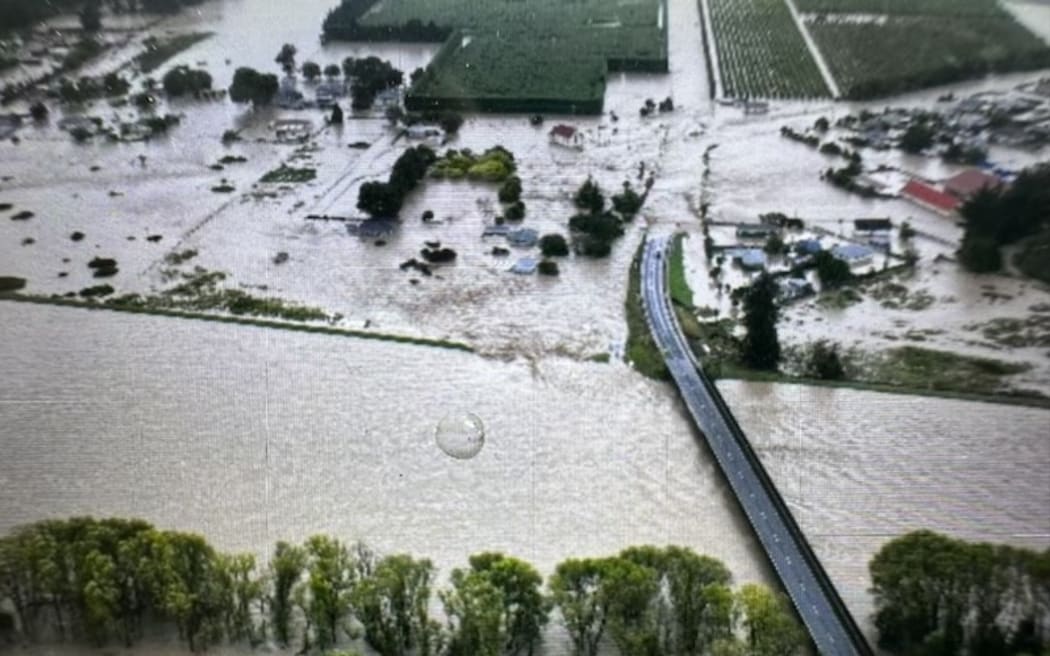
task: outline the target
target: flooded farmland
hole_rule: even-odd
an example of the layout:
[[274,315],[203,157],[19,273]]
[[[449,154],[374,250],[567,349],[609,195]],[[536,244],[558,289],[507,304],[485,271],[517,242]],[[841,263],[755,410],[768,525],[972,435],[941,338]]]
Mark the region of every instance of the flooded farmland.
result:
[[[698,444],[682,408],[666,386],[645,380],[624,366],[550,359],[535,367],[521,361],[507,363],[455,351],[151,317],[2,303],[0,307],[0,355],[11,384],[0,393],[0,442],[6,451],[0,467],[0,532],[42,518],[84,514],[144,517],[162,527],[201,532],[219,548],[265,554],[277,539],[300,540],[318,531],[367,543],[383,553],[405,552],[432,557],[443,577],[477,551],[498,550],[526,558],[546,575],[565,556],[604,556],[632,544],[683,544],[723,560],[739,582],[773,582],[762,556],[714,463]],[[446,417],[470,412],[484,425],[485,446],[469,461],[449,457],[436,443],[435,430]]]
[[[297,540],[320,530],[348,539],[362,539],[384,552],[403,550],[432,557],[444,576],[474,551],[496,548],[529,559],[546,574],[566,555],[601,555],[637,543],[684,544],[724,560],[740,582],[772,580],[762,555],[706,449],[700,446],[671,388],[639,378],[621,364],[580,363],[553,357],[533,366],[437,349],[197,322],[5,303],[0,304],[0,350],[11,384],[2,393],[0,492],[5,500],[0,531],[41,518],[85,514],[142,517],[164,527],[203,532],[220,548],[264,553],[276,539]],[[1042,548],[1050,543],[1050,446],[1045,439],[1050,413],[1045,410],[802,386],[724,382],[721,388],[850,607],[863,620],[870,612],[866,563],[882,543],[905,531],[925,527],[963,537]],[[476,458],[452,459],[435,444],[434,430],[448,415],[471,412],[485,425],[485,444]]]
[[[554,117],[534,128],[525,116],[471,115],[447,147],[480,150],[502,144],[515,154],[528,212],[523,226],[563,234],[574,211],[571,195],[589,175],[608,193],[655,175],[645,206],[607,259],[566,258],[556,279],[509,275],[511,260],[494,257],[482,230],[501,211],[493,184],[428,180],[405,201],[402,227],[381,246],[350,236],[342,223],[306,220],[306,214],[352,215],[361,183],[384,178],[408,143],[377,111],[350,116],[343,128],[328,126],[318,110],[252,109],[226,102],[163,101],[160,111],[182,114],[182,125],[150,143],[76,143],[52,121],[20,130],[20,143],[0,142],[0,201],[36,214],[29,222],[0,221],[1,274],[25,277],[31,294],[66,294],[97,283],[86,263],[96,256],[118,259],[117,293],[154,293],[170,285],[167,255],[195,251],[183,269],[224,270],[230,287],[324,308],[342,327],[466,341],[482,355],[192,321],[0,303],[0,357],[8,383],[0,392],[0,532],[37,519],[78,514],[140,516],[163,527],[203,532],[218,548],[263,553],[278,539],[298,540],[317,531],[433,558],[443,576],[477,550],[502,550],[532,561],[545,575],[564,557],[608,554],[633,543],[682,544],[724,560],[739,582],[774,582],[760,549],[670,387],[646,380],[618,361],[626,334],[623,308],[629,260],[647,232],[687,231],[686,269],[698,303],[732,316],[730,301],[712,286],[699,223],[703,203],[718,222],[754,222],[760,213],[783,211],[833,233],[858,216],[908,221],[931,237],[915,240],[921,262],[904,284],[933,301],[921,309],[889,308],[874,297],[832,312],[808,300],[785,309],[780,338],[791,347],[822,338],[877,351],[921,335],[926,346],[1032,365],[1016,385],[1050,393],[1050,356],[1041,343],[1011,348],[983,336],[982,326],[995,319],[1026,320],[1050,309],[1050,289],[1012,275],[972,276],[950,260],[962,231],[955,222],[900,200],[866,200],[819,181],[834,158],[780,137],[781,125],[799,127],[892,103],[782,102],[760,117],[711,103],[696,1],[670,0],[668,75],[617,74],[609,78],[604,116]],[[852,610],[870,631],[867,562],[882,543],[910,529],[929,528],[961,537],[1043,548],[1050,544],[1050,412],[1026,408],[785,385],[725,382],[719,385]],[[347,56],[378,55],[408,73],[431,59],[436,44],[319,44],[320,18],[335,1],[214,0],[151,25],[149,33],[215,32],[165,65],[203,65],[224,88],[238,65],[276,71],[273,57],[282,42],[296,44],[300,62],[337,63]],[[469,413],[484,425],[485,446],[467,461],[449,457],[434,441],[439,423]],[[939,95],[1007,88],[1048,71],[971,82],[894,98],[892,104],[929,107]],[[457,249],[457,262],[424,279],[398,268],[429,240]],[[869,159],[940,180],[963,168],[892,151]],[[312,136],[304,146],[277,142],[270,123],[286,117],[310,120]],[[261,176],[283,163],[316,168],[316,179],[295,185],[260,183]],[[557,122],[569,122],[585,134],[581,152],[550,147],[546,131]],[[70,112],[117,122],[138,116],[134,109],[101,104]],[[129,60],[141,38],[89,65],[91,73],[105,73]],[[1015,169],[1047,158],[1046,152],[993,151],[997,162]],[[676,111],[641,119],[643,102],[673,96]],[[1045,2],[1012,2],[1036,23],[1046,14]],[[214,169],[223,156],[243,156],[247,161]],[[243,140],[224,146],[220,137],[235,128]],[[568,653],[556,635],[545,653]]]

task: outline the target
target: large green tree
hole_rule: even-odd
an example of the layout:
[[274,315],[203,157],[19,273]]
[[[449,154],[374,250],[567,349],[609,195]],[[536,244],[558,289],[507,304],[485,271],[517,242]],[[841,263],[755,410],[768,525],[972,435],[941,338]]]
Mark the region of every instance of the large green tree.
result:
[[349,618],[351,607],[351,597],[356,577],[356,568],[348,548],[339,541],[323,535],[315,535],[308,539],[304,547],[306,559],[306,580],[302,584],[305,598],[304,613],[312,630],[312,645],[323,651],[334,645],[338,639],[338,632],[343,622]]
[[597,656],[600,643],[605,631],[607,620],[607,599],[601,588],[606,565],[603,559],[569,559],[559,563],[549,581],[549,585],[552,601],[559,611],[571,639],[575,656]]
[[270,562],[270,578],[272,586],[269,605],[274,636],[279,645],[286,646],[291,643],[291,622],[294,608],[293,593],[301,577],[306,564],[306,556],[302,549],[294,545],[281,541],[276,544],[274,554]]
[[448,617],[449,631],[448,656],[501,656],[504,646],[509,640],[509,633],[503,613],[504,601],[503,593],[485,575],[478,572],[457,569],[453,571],[451,578],[452,588],[439,594]]
[[429,616],[428,611],[434,573],[433,563],[426,559],[417,560],[408,555],[401,554],[384,557],[376,564],[372,573],[358,582],[353,593],[353,602],[357,617],[365,627],[365,638],[369,645],[383,656],[405,656],[410,653],[422,656],[436,654],[439,646],[440,628]]
[[753,368],[763,370],[775,370],[780,360],[781,352],[776,326],[779,313],[776,301],[777,287],[775,281],[767,273],[763,273],[752,282],[744,297],[744,323],[747,331],[743,345],[743,357],[746,364]]
[[741,611],[743,627],[749,652],[753,656],[790,656],[800,653],[806,642],[805,632],[795,619],[786,597],[760,585],[747,584],[738,592],[738,601]]
[[533,654],[539,644],[543,628],[548,622],[550,604],[542,592],[543,579],[535,568],[525,561],[498,553],[487,552],[470,556],[470,572],[482,577],[494,586],[500,593],[502,601],[502,624],[505,628],[504,653],[514,656],[521,654]]
[[277,76],[270,74],[264,74],[246,67],[236,69],[229,93],[231,100],[240,103],[250,102],[254,105],[267,105],[277,93],[279,86]]

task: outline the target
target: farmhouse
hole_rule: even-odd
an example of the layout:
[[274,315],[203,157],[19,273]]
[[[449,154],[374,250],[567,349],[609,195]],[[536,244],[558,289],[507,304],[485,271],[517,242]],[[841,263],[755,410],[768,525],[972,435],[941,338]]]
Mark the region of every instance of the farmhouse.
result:
[[950,178],[944,182],[944,191],[964,202],[984,188],[996,189],[1002,185],[1002,181],[997,177],[977,169],[969,169]]
[[778,281],[780,299],[783,301],[790,301],[812,295],[816,292],[811,283],[803,278],[783,278]]
[[564,124],[560,124],[553,127],[549,133],[549,139],[551,144],[570,148],[579,149],[583,149],[583,137],[581,132],[574,127]]
[[919,205],[945,216],[951,215],[956,209],[960,203],[958,198],[917,180],[911,180],[902,188],[901,195]]
[[833,256],[853,266],[859,265],[870,264],[872,261],[874,253],[871,249],[865,246],[854,244],[835,245],[831,250]]
[[529,256],[521,258],[511,267],[510,271],[516,274],[524,275],[533,274],[536,270],[538,266],[538,261],[535,257]]
[[761,270],[765,268],[767,260],[766,254],[760,249],[743,249],[736,254],[734,258],[744,270],[753,271]]
[[774,234],[779,234],[778,228],[772,225],[756,224],[741,224],[736,229],[736,236],[745,239],[765,239]]
[[873,219],[856,219],[854,222],[854,234],[861,237],[866,238],[868,244],[877,248],[888,250],[890,246],[890,232],[892,228],[892,223],[890,219]]
[[536,244],[539,237],[538,233],[535,229],[527,228],[522,228],[510,232],[506,235],[508,243],[513,246],[521,248],[530,248]]
[[822,250],[822,246],[819,239],[805,239],[797,241],[793,245],[794,251],[800,255],[814,255]]

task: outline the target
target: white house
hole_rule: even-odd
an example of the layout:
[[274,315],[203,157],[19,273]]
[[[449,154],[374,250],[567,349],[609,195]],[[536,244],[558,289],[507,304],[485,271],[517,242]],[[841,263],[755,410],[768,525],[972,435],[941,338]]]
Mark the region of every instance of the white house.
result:
[[582,150],[583,146],[583,136],[581,132],[574,127],[564,124],[560,124],[553,127],[549,133],[550,144]]

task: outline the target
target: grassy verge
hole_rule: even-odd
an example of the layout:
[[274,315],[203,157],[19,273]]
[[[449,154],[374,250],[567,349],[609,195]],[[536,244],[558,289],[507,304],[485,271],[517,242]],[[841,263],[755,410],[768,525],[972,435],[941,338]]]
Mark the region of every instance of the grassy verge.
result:
[[422,346],[435,347],[468,352],[474,352],[469,345],[459,342],[360,331],[313,324],[299,324],[241,316],[235,316],[162,308],[102,303],[61,298],[6,293],[0,295],[0,301],[9,301],[93,310],[98,310],[206,321],[284,330],[298,332],[367,339]]
[[177,54],[212,36],[211,31],[202,33],[190,33],[177,35],[164,40],[148,39],[146,43],[147,50],[134,58],[135,63],[143,73],[151,73]]
[[886,351],[878,356],[868,370],[870,374],[860,374],[860,378],[908,388],[966,392],[982,394],[997,394],[1003,391],[1006,377],[1027,371],[1032,366],[911,346],[904,346]]
[[[904,395],[924,396],[1044,408],[1050,409],[1050,399],[1035,392],[1002,390],[1000,386],[1002,377],[1023,371],[1025,367],[1021,365],[908,346],[872,356],[876,363],[868,372],[851,372],[852,367],[847,366],[847,379],[827,380],[783,373],[749,369],[733,359],[718,362],[717,379],[740,380],[850,389]],[[977,385],[969,377],[977,372]]]
[[686,280],[684,265],[683,242],[686,236],[682,234],[677,234],[673,237],[669,257],[669,292],[673,301],[682,307],[688,309],[693,308],[693,294]]
[[625,303],[625,310],[628,327],[628,334],[625,352],[625,360],[633,366],[641,374],[656,380],[669,380],[669,374],[662,356],[652,337],[646,318],[641,291],[641,263],[644,241],[639,245],[630,267],[627,297]]

